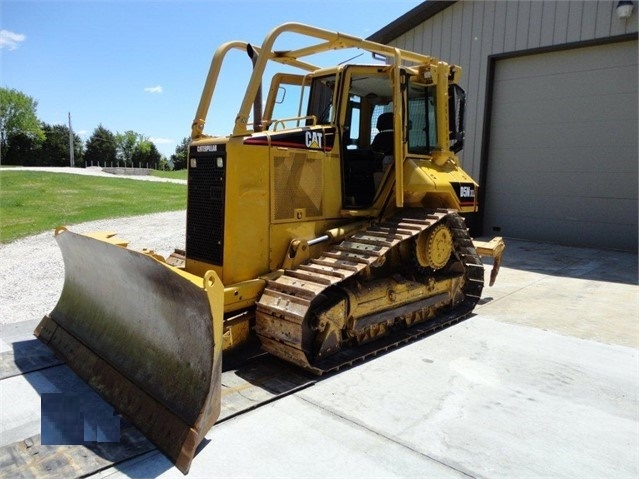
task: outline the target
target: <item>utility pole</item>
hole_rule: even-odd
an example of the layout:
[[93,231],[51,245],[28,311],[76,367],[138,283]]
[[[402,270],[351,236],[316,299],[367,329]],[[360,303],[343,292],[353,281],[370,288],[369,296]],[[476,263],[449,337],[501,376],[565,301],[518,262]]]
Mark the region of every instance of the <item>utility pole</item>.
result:
[[70,166],[73,167],[75,166],[74,161],[74,147],[73,132],[71,122],[71,115],[69,111],[68,115],[69,133],[69,148],[70,162]]
[[0,166],[2,163],[2,149],[4,145],[4,136],[5,132],[4,131],[4,127],[2,118],[0,118]]

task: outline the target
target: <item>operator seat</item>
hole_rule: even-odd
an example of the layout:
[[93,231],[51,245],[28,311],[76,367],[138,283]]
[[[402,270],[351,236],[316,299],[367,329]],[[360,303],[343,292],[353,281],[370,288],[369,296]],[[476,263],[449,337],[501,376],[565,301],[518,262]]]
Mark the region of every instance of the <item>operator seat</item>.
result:
[[384,154],[384,156],[393,155],[393,140],[394,136],[393,129],[393,112],[387,112],[382,114],[378,117],[376,126],[379,132],[374,138],[371,144],[371,149],[375,152]]
[[371,150],[375,156],[373,164],[373,190],[377,191],[381,184],[383,177],[389,166],[393,161],[394,140],[393,123],[394,116],[392,112],[381,113],[377,120],[376,126],[379,132],[374,138],[371,144]]

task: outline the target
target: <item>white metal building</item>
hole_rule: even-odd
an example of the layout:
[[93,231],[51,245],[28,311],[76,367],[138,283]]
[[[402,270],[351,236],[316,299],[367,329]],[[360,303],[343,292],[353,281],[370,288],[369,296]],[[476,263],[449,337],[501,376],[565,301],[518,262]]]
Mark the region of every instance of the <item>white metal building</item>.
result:
[[[480,227],[484,234],[576,245],[638,251],[638,40],[637,1],[468,1],[448,2],[431,0],[420,5],[369,37],[373,40],[424,53],[461,66],[464,72],[462,84],[467,93],[466,143],[462,158],[463,166],[482,185]],[[633,6],[628,19],[624,14]]]

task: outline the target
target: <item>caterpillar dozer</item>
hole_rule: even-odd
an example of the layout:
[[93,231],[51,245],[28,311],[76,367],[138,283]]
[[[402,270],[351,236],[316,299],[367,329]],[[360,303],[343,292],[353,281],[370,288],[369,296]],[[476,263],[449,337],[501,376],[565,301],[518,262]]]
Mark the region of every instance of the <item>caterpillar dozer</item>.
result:
[[[188,159],[188,192],[185,249],[164,258],[151,251],[134,251],[112,234],[79,235],[62,226],[54,232],[65,263],[65,282],[59,302],[34,332],[187,474],[197,446],[215,422],[220,410],[222,354],[258,338],[263,350],[319,376],[467,318],[479,300],[485,283],[481,255],[493,256],[492,285],[505,247],[501,237],[479,243],[471,239],[463,217],[478,210],[478,184],[461,168],[458,156],[464,141],[464,91],[458,86],[462,69],[429,56],[301,24],[288,23],[271,30],[260,47],[239,40],[223,44],[215,51],[192,128]],[[247,53],[251,73],[231,135],[208,136],[203,129],[226,54],[239,50]],[[314,59],[349,47],[373,54],[369,64],[316,66]],[[275,50],[274,44],[281,35],[302,40],[299,48]],[[264,101],[261,86],[267,74],[271,81]]]

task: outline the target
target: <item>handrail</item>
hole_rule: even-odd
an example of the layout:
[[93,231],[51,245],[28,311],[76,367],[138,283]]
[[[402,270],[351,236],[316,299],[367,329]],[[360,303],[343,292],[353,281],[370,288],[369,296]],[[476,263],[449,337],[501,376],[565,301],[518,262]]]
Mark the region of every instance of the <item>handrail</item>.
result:
[[304,121],[311,120],[313,122],[311,126],[316,126],[317,122],[317,117],[314,115],[308,115],[306,116],[291,117],[287,118],[274,120],[270,120],[266,122],[270,125],[273,124],[273,131],[277,131],[277,127],[280,123],[284,129],[286,122],[297,121],[299,127],[299,121],[304,120]]

